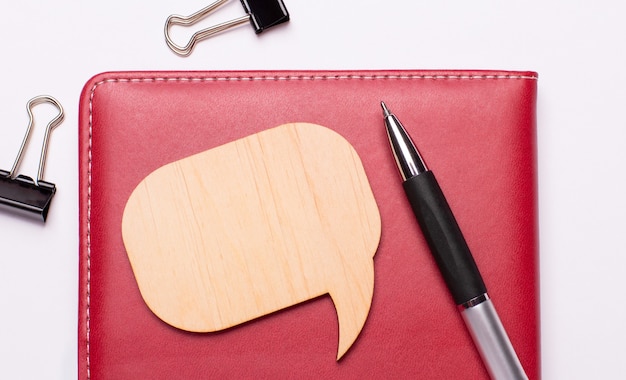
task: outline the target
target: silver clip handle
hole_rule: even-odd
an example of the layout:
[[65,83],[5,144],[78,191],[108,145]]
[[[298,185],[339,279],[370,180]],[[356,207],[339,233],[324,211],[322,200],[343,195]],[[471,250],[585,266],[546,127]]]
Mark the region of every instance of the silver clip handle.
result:
[[164,29],[165,38],[168,46],[173,52],[181,56],[186,56],[190,55],[197,42],[208,38],[216,34],[249,21],[251,16],[247,15],[203,29],[193,34],[189,41],[185,46],[181,46],[173,42],[170,36],[169,30],[172,25],[189,26],[194,24],[204,18],[216,9],[229,0],[217,0],[217,1],[198,11],[189,16],[171,15],[167,18]]
[[38,172],[34,183],[38,186],[39,182],[43,180],[43,175],[45,167],[49,137],[52,130],[62,122],[64,118],[64,111],[62,106],[56,99],[51,96],[45,95],[41,95],[30,99],[27,103],[27,110],[29,117],[29,121],[26,132],[20,147],[15,161],[9,173],[9,177],[14,178],[14,174],[20,165],[23,155],[24,150],[30,137],[30,133],[34,122],[34,117],[32,112],[32,108],[37,105],[45,103],[49,103],[55,106],[60,111],[47,125],[44,137],[43,145],[40,157]]

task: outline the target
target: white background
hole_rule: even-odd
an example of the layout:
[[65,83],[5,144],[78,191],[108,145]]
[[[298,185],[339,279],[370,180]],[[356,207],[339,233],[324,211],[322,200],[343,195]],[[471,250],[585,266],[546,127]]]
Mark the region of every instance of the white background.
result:
[[[514,1],[286,0],[292,21],[256,37],[248,24],[199,44],[190,58],[179,58],[164,44],[163,23],[170,13],[190,14],[208,4],[202,1],[104,1],[6,1],[2,6],[0,77],[0,168],[10,170],[28,121],[25,106],[28,99],[38,94],[51,94],[60,100],[66,109],[66,121],[52,134],[45,178],[56,184],[58,189],[46,225],[0,212],[0,379],[76,379],[77,369],[78,216],[77,110],[83,84],[96,73],[113,70],[330,69],[490,69],[531,70],[539,72],[538,130],[540,229],[542,362],[544,379],[623,379],[626,360],[626,255],[624,247],[626,200],[626,28],[624,7],[616,1]],[[53,110],[43,106],[36,108],[34,134],[19,172],[35,177],[44,127]],[[242,8],[237,0],[212,17],[209,24],[243,14]],[[189,37],[184,30],[177,42]]]

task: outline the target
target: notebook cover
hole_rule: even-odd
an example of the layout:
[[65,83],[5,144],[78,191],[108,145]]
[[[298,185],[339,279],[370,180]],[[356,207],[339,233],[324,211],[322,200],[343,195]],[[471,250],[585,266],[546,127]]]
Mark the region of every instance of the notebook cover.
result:
[[[266,71],[258,72],[116,72],[97,75],[85,85],[80,102],[79,140],[80,160],[80,259],[78,361],[80,379],[332,378],[488,379],[488,374],[437,269],[405,197],[387,139],[380,104],[381,99],[400,117],[439,181],[471,249],[497,310],[523,365],[531,379],[540,378],[537,215],[536,210],[535,112],[537,75],[531,72],[477,71]],[[374,294],[369,316],[359,337],[340,361],[336,361],[338,334],[337,315],[330,297],[323,296],[221,332],[192,334],[167,325],[149,310],[140,295],[121,237],[121,215],[132,190],[145,176],[162,165],[291,121],[324,125],[345,137],[359,153],[381,214],[382,236],[374,261]]]

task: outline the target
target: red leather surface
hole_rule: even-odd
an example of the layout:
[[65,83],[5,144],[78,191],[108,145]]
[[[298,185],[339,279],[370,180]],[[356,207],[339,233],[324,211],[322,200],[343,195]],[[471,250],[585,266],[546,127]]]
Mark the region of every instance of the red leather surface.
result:
[[[80,222],[79,379],[332,378],[488,379],[488,375],[439,274],[404,195],[384,129],[380,103],[383,99],[404,123],[436,176],[460,224],[504,325],[531,380],[539,378],[539,344],[535,153],[536,73],[529,72],[457,71],[361,71],[357,72],[182,72],[104,73],[87,82],[80,103]],[[336,313],[329,297],[321,297],[222,332],[202,334],[183,332],[160,321],[143,303],[121,239],[121,217],[126,200],[138,182],[159,166],[271,127],[297,121],[317,123],[338,131],[353,145],[361,157],[382,215],[382,238],[375,259],[375,290],[369,317],[357,341],[339,362],[335,360],[338,336]]]

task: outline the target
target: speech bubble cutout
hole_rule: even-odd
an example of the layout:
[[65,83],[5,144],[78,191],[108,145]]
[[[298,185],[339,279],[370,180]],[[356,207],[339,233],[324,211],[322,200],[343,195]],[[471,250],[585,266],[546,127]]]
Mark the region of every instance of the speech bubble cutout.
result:
[[148,175],[134,190],[125,207],[122,224],[123,241],[142,296],[149,308],[163,321],[180,329],[196,332],[213,332],[237,325],[325,294],[330,295],[337,311],[339,324],[338,361],[351,346],[363,327],[371,305],[374,284],[373,259],[380,239],[381,227],[380,215],[360,159],[353,147],[336,132],[316,124],[292,123],[267,130],[163,166]]

